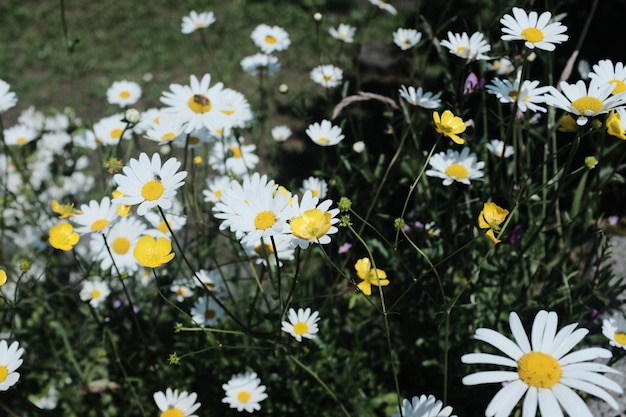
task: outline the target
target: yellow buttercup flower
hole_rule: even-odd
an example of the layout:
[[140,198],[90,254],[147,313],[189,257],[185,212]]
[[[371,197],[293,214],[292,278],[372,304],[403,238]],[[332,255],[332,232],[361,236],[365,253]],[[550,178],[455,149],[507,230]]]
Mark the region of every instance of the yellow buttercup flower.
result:
[[49,231],[49,242],[54,248],[66,251],[72,250],[72,249],[78,242],[80,238],[79,234],[76,231],[75,233],[72,225],[68,223],[63,223],[51,227]]
[[6,283],[7,279],[7,275],[5,270],[4,269],[0,269],[0,286],[4,285]]
[[331,227],[330,221],[332,216],[329,212],[323,211],[316,208],[304,212],[303,215],[293,218],[290,223],[290,227],[293,235],[301,239],[311,241],[318,239],[326,234]]
[[364,281],[357,285],[360,290],[367,296],[371,295],[371,285],[380,286],[387,286],[389,283],[386,272],[376,268],[372,269],[370,258],[360,258],[355,264],[355,269],[359,278]]
[[73,203],[61,204],[57,200],[52,200],[51,207],[53,212],[59,214],[59,219],[66,219],[76,214],[83,214],[80,210],[75,209]]
[[152,236],[147,235],[140,237],[134,249],[134,257],[142,266],[150,268],[156,268],[170,261],[174,258],[175,254],[171,252],[172,248],[170,240],[164,237],[153,238]]
[[464,144],[465,140],[457,135],[466,131],[466,126],[461,117],[456,116],[449,110],[445,110],[440,117],[439,113],[437,111],[433,112],[433,118],[435,125],[436,131],[441,134],[448,137],[458,144]]
[[505,219],[509,213],[509,211],[500,207],[493,202],[484,203],[483,209],[478,216],[478,224],[481,229],[488,229],[486,235],[495,245],[501,241],[496,238],[494,232],[500,230],[500,225]]
[[607,133],[620,139],[626,140],[626,133],[624,128],[622,124],[620,115],[614,110],[609,113],[606,121]]

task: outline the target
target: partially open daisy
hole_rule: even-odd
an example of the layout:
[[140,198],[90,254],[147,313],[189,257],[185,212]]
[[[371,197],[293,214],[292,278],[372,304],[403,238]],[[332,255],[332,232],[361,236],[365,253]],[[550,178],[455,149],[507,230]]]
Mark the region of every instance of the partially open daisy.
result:
[[478,161],[476,155],[470,152],[469,148],[465,147],[461,152],[449,149],[445,153],[441,152],[432,156],[429,162],[431,168],[425,171],[425,175],[443,179],[443,185],[447,186],[456,181],[470,186],[471,180],[483,178],[483,172],[481,171],[484,166],[484,162]]
[[328,186],[327,182],[323,179],[311,176],[304,180],[303,181],[302,186],[299,191],[304,194],[307,190],[311,192],[312,196],[322,199],[326,197],[328,190]]
[[288,321],[282,321],[282,325],[281,330],[292,335],[298,342],[302,342],[302,338],[312,339],[316,337],[316,333],[319,331],[317,323],[320,319],[317,311],[313,312],[308,308],[304,309],[300,308],[297,311],[291,307],[288,312]]
[[117,217],[117,209],[116,204],[112,204],[111,200],[108,196],[104,196],[99,203],[97,200],[92,200],[87,204],[82,204],[80,209],[81,213],[74,215],[72,220],[80,226],[76,228],[76,232],[80,234],[85,234],[93,232],[98,232],[103,233],[107,231],[112,223]]
[[341,129],[339,126],[335,126],[328,120],[322,120],[321,122],[317,122],[309,125],[305,132],[313,142],[321,146],[333,146],[345,139]]
[[181,164],[176,158],[170,158],[162,166],[160,155],[155,152],[150,160],[146,153],[141,153],[138,160],[133,158],[129,162],[123,169],[123,174],[116,174],[113,179],[118,185],[118,190],[124,195],[113,200],[118,204],[137,205],[137,215],[144,216],[148,210],[158,206],[164,209],[170,208],[177,189],[182,186],[187,175],[186,171],[177,172]]
[[441,134],[448,137],[458,144],[464,144],[465,140],[458,135],[464,132],[467,126],[461,117],[456,116],[449,110],[445,110],[440,117],[437,111],[433,112],[433,118],[436,131]]
[[19,343],[15,341],[9,346],[5,340],[1,340],[0,343],[0,391],[6,391],[12,386],[16,384],[20,377],[19,373],[15,372],[21,365],[23,361],[21,357],[25,349],[19,347]]
[[397,413],[392,414],[392,417],[456,417],[456,415],[451,415],[453,408],[450,406],[443,407],[442,401],[438,400],[432,395],[426,396],[425,394],[420,396],[414,396],[411,400],[403,399],[401,409],[399,410],[401,414]]
[[489,141],[486,145],[487,150],[499,158],[508,158],[514,154],[514,150],[513,146],[507,145],[502,141],[498,139],[494,139]]
[[593,71],[588,74],[589,78],[596,79],[601,83],[607,83],[613,85],[612,94],[618,94],[626,91],[626,66],[621,62],[617,62],[614,64],[611,60],[607,59],[605,60],[601,60],[593,66]]
[[251,34],[251,37],[256,46],[260,48],[264,53],[269,54],[275,51],[281,51],[287,49],[291,42],[288,34],[282,27],[276,26],[270,26],[266,24],[260,24],[255,28]]
[[15,106],[18,100],[16,94],[10,90],[10,85],[6,82],[4,80],[0,80],[0,114],[6,111]]
[[213,24],[216,20],[213,12],[204,12],[198,13],[192,9],[188,16],[182,16],[181,31],[184,34],[190,34],[200,29],[206,28]]
[[277,72],[280,70],[280,64],[277,57],[275,56],[263,53],[259,53],[245,57],[239,62],[243,70],[248,73],[255,76],[263,75],[268,76]]
[[267,398],[267,394],[265,392],[266,388],[261,382],[256,373],[244,373],[235,375],[225,384],[221,385],[225,392],[225,396],[222,400],[223,403],[229,404],[231,408],[236,408],[238,412],[244,410],[250,413],[261,409],[260,402]]
[[135,104],[140,99],[142,94],[142,90],[139,84],[135,82],[124,80],[113,82],[111,86],[107,90],[106,94],[107,100],[110,104],[115,104],[123,107]]
[[105,281],[98,277],[94,278],[94,279],[83,282],[79,295],[82,301],[88,302],[91,307],[96,308],[100,306],[106,299],[110,293],[110,289],[108,285]]
[[310,78],[315,82],[321,85],[326,88],[330,88],[335,87],[341,84],[343,77],[343,71],[339,68],[332,65],[320,65],[312,69],[310,74]]
[[555,50],[555,44],[559,44],[568,40],[569,36],[564,34],[567,28],[559,22],[551,22],[552,13],[546,11],[539,15],[534,10],[529,13],[520,8],[512,7],[513,16],[506,14],[499,21],[503,25],[502,32],[504,33],[501,37],[502,40],[520,40],[525,42],[525,46],[530,49],[535,48],[550,51]]
[[619,312],[607,319],[603,320],[602,328],[602,332],[604,336],[608,338],[610,345],[624,349],[626,349],[626,319],[623,314]]
[[407,50],[418,44],[423,35],[418,31],[414,29],[410,28],[398,28],[393,34],[393,42],[402,50]]
[[577,323],[569,324],[557,332],[558,317],[556,313],[541,310],[535,317],[529,339],[517,314],[513,311],[508,318],[514,341],[491,329],[481,328],[476,330],[475,338],[491,345],[503,352],[506,356],[482,353],[473,353],[462,355],[462,363],[498,365],[515,369],[510,371],[484,371],[471,374],[463,378],[463,384],[468,385],[491,383],[500,383],[504,385],[492,399],[485,411],[486,416],[505,417],[509,416],[519,401],[524,397],[522,416],[535,416],[538,408],[542,416],[562,417],[564,411],[572,417],[587,417],[592,415],[584,401],[574,390],[583,391],[602,399],[617,410],[619,406],[606,389],[619,393],[623,391],[619,384],[600,373],[619,373],[604,364],[589,361],[599,358],[611,358],[611,352],[603,348],[591,347],[567,354],[588,333],[588,329],[576,329]]
[[193,414],[201,405],[200,403],[196,402],[197,394],[192,392],[183,391],[179,393],[177,389],[167,388],[165,392],[160,391],[153,394],[154,401],[161,412],[160,417],[197,417],[197,415]]
[[439,94],[435,95],[434,93],[430,92],[426,92],[420,87],[416,88],[412,86],[407,86],[402,85],[398,91],[400,96],[410,104],[414,106],[417,106],[428,109],[435,109],[441,106],[441,100],[438,98]]
[[273,139],[277,142],[283,142],[287,140],[292,134],[291,130],[288,126],[284,125],[280,125],[272,128],[271,133]]
[[545,102],[544,94],[549,90],[548,86],[539,87],[539,81],[524,80],[520,85],[520,79],[518,75],[514,82],[504,79],[495,78],[485,87],[488,92],[495,95],[501,103],[515,104],[518,110],[522,112],[529,110],[536,112],[546,112],[546,108],[537,104]]
[[492,49],[482,33],[478,32],[473,33],[471,36],[464,32],[460,34],[456,33],[448,32],[448,39],[440,42],[441,46],[448,48],[449,52],[461,58],[468,60],[487,60],[491,58],[484,54]]
[[346,43],[352,43],[356,32],[356,28],[352,26],[345,24],[341,23],[337,28],[329,27],[328,31],[330,35],[334,38],[342,41]]

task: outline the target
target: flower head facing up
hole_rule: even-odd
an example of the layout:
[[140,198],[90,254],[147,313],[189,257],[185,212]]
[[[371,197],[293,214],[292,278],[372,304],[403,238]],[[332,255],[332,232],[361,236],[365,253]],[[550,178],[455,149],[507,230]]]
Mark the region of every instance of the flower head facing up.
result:
[[110,290],[108,284],[100,278],[96,278],[90,281],[84,281],[79,295],[82,301],[89,303],[91,307],[96,308],[103,303],[110,294]]
[[358,277],[363,281],[356,286],[367,296],[371,295],[371,287],[372,285],[381,287],[389,285],[386,272],[377,268],[373,268],[369,258],[361,258],[354,265]]
[[328,31],[331,36],[336,39],[342,41],[346,43],[351,43],[354,41],[354,37],[356,32],[356,28],[352,26],[345,24],[341,23],[337,28],[329,27]]
[[269,54],[275,51],[279,51],[286,50],[290,44],[290,39],[288,33],[282,28],[278,26],[270,26],[266,24],[260,24],[255,28],[251,34],[251,37],[256,46],[260,48],[264,53]]
[[72,220],[81,227],[77,227],[76,232],[82,235],[94,232],[97,233],[104,233],[109,230],[110,226],[117,219],[117,209],[116,204],[112,203],[110,197],[106,196],[99,201],[92,200],[87,204],[81,204],[81,213],[74,216]]
[[260,402],[267,398],[267,394],[265,392],[266,388],[261,382],[256,373],[235,374],[226,384],[221,385],[225,392],[225,396],[222,400],[223,403],[228,403],[231,408],[236,408],[238,412],[244,410],[249,413],[260,410]]
[[19,347],[19,343],[15,341],[9,346],[5,340],[1,340],[0,343],[0,391],[5,391],[19,381],[20,376],[19,372],[15,372],[21,365],[23,361],[21,357],[25,349]]
[[335,126],[328,120],[323,120],[319,123],[314,123],[308,126],[305,132],[314,143],[321,146],[333,146],[345,139],[341,129],[339,126]]
[[312,69],[310,74],[310,78],[315,82],[321,85],[326,88],[331,88],[340,85],[343,79],[343,71],[339,68],[332,65],[320,65]]
[[475,60],[487,60],[492,59],[488,56],[484,54],[492,49],[482,33],[478,32],[473,33],[471,36],[464,32],[460,34],[456,33],[448,32],[448,39],[440,42],[441,46],[448,48],[449,52],[468,61]]
[[432,156],[429,162],[431,169],[424,171],[427,176],[442,178],[444,186],[449,186],[455,181],[466,185],[470,185],[472,180],[483,178],[482,168],[484,167],[484,161],[477,161],[476,155],[470,152],[469,148],[465,147],[460,152],[449,149],[445,152],[441,152]]
[[68,251],[72,250],[74,246],[79,242],[80,236],[77,232],[75,232],[72,225],[68,223],[63,223],[51,227],[49,231],[49,242],[54,248],[59,249],[64,251]]
[[416,30],[411,28],[398,28],[393,34],[393,40],[394,44],[402,50],[407,50],[418,44],[422,37],[422,34]]
[[593,66],[593,71],[588,74],[589,78],[596,79],[601,83],[606,83],[613,86],[612,94],[618,94],[626,91],[626,66],[621,62],[617,62],[614,64],[611,60],[605,59],[607,60],[601,60]]
[[602,332],[604,336],[608,338],[610,345],[624,349],[626,349],[626,318],[620,311],[607,319],[603,320],[602,328]]
[[401,409],[398,410],[402,413],[401,414],[395,413],[390,417],[400,417],[400,415],[404,417],[456,417],[455,415],[451,415],[452,411],[452,407],[450,406],[443,407],[442,401],[438,400],[432,395],[427,396],[425,395],[420,396],[414,396],[411,400],[407,399],[403,399]]
[[184,34],[190,34],[200,29],[206,28],[213,24],[216,20],[213,12],[205,12],[197,13],[196,11],[192,10],[188,16],[182,16],[181,31]]
[[557,332],[558,315],[554,312],[540,311],[535,317],[529,339],[517,314],[512,312],[509,318],[510,327],[514,341],[491,329],[481,328],[476,330],[475,338],[488,343],[503,352],[507,357],[482,353],[471,353],[462,356],[461,361],[468,364],[485,364],[505,366],[516,369],[512,371],[484,371],[471,374],[463,378],[463,384],[470,385],[489,383],[500,383],[504,385],[487,406],[485,413],[487,417],[508,417],[524,395],[522,416],[535,416],[538,408],[542,416],[563,417],[563,410],[572,417],[592,416],[585,402],[574,391],[574,389],[586,392],[604,400],[617,410],[618,404],[605,389],[619,393],[623,391],[619,384],[600,374],[601,372],[618,373],[606,365],[589,361],[599,358],[611,358],[611,352],[603,348],[591,347],[567,354],[588,333],[587,329],[576,329],[577,323],[568,325]]
[[509,211],[500,207],[493,202],[484,203],[483,209],[478,216],[478,224],[481,229],[488,229],[486,235],[495,245],[501,241],[496,238],[494,233],[500,230],[500,224],[503,223],[509,212]]
[[435,128],[437,132],[451,139],[458,144],[464,144],[465,140],[457,135],[466,131],[466,125],[461,117],[456,116],[449,110],[445,110],[440,117],[437,111],[433,112],[433,119],[435,124]]
[[149,268],[156,268],[172,260],[175,255],[172,251],[172,248],[170,240],[164,237],[155,238],[149,235],[144,235],[138,239],[133,252],[136,260],[143,266]]
[[161,412],[160,417],[199,417],[195,414],[193,414],[201,405],[200,403],[196,402],[197,394],[192,392],[183,391],[179,393],[177,389],[173,390],[171,388],[167,388],[165,392],[160,391],[153,394],[153,398],[157,406]]
[[297,311],[290,307],[288,314],[288,321],[283,321],[281,330],[292,335],[298,342],[302,342],[302,338],[312,339],[315,338],[318,331],[317,321],[319,321],[319,316],[317,311],[312,313],[310,308],[303,309],[299,308]]
[[116,81],[106,91],[107,101],[111,104],[119,105],[121,107],[129,106],[134,104],[141,98],[142,92],[140,85],[135,82],[124,80]]
[[555,44],[559,44],[568,40],[568,35],[563,34],[568,28],[559,22],[550,22],[552,16],[550,12],[546,11],[539,15],[534,10],[529,13],[520,8],[512,7],[513,16],[507,14],[502,17],[500,22],[503,26],[502,31],[504,33],[501,37],[502,40],[520,40],[525,42],[525,46],[530,49],[536,48],[552,52],[555,48]]

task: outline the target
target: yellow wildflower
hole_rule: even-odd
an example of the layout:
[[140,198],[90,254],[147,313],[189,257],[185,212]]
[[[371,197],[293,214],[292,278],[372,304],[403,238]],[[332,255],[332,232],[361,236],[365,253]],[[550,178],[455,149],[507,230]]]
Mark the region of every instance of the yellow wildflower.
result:
[[459,133],[463,133],[466,129],[466,125],[461,117],[456,116],[449,110],[445,110],[440,117],[439,113],[437,111],[433,112],[433,118],[435,125],[436,131],[441,134],[448,137],[458,144],[464,144],[465,140],[458,136]]
[[509,213],[509,211],[500,207],[493,202],[484,203],[483,209],[478,216],[478,224],[481,229],[488,229],[486,235],[495,245],[501,241],[496,238],[494,232],[500,230],[500,225],[505,219]]
[[367,296],[371,295],[371,285],[380,286],[387,286],[389,283],[386,272],[376,268],[372,269],[370,258],[360,258],[355,264],[355,269],[359,278],[364,281],[357,285],[360,290]]

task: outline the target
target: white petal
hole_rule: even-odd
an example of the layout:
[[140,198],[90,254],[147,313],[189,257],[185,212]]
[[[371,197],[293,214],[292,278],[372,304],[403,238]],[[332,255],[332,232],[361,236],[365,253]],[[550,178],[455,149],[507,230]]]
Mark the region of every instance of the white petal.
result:
[[517,362],[509,358],[504,357],[496,355],[483,353],[469,353],[471,354],[466,354],[461,357],[461,362],[468,364],[479,364],[477,363],[486,364],[502,365],[504,366],[517,367]]
[[544,310],[540,310],[536,315],[532,327],[531,336],[532,348],[536,351],[540,351],[541,346],[547,319],[548,319],[548,312]]
[[589,409],[581,397],[568,387],[562,384],[557,384],[551,389],[560,404],[570,417],[593,417]]
[[612,353],[608,350],[603,348],[586,348],[569,354],[561,358],[558,362],[562,366],[573,363],[586,361],[593,360],[599,358],[608,358],[612,357]]
[[527,390],[529,386],[520,380],[517,380],[507,385],[497,392],[485,411],[485,416],[504,417],[508,417],[513,409],[517,404]]
[[518,380],[519,376],[517,372],[505,371],[482,371],[475,373],[471,374],[464,377],[462,381],[464,385],[474,385],[488,383],[498,383],[511,381]]
[[524,353],[519,346],[509,339],[497,332],[490,329],[481,328],[476,330],[475,338],[486,342],[497,348],[510,357],[515,360],[518,360]]
[[537,399],[537,395],[538,395],[536,387],[530,386],[526,394],[523,405],[522,413],[522,417],[535,417],[536,415],[538,402]]
[[538,390],[538,397],[539,409],[542,416],[551,417],[563,417],[563,413],[554,395],[550,389],[542,388]]
[[531,349],[529,341],[526,333],[519,317],[515,312],[511,312],[509,319],[510,328],[515,340],[520,348],[525,353],[529,352]]
[[575,389],[586,392],[599,398],[605,401],[615,409],[617,410],[619,409],[619,405],[611,395],[603,389],[591,383],[584,381],[576,379],[565,378],[561,378],[560,383]]

